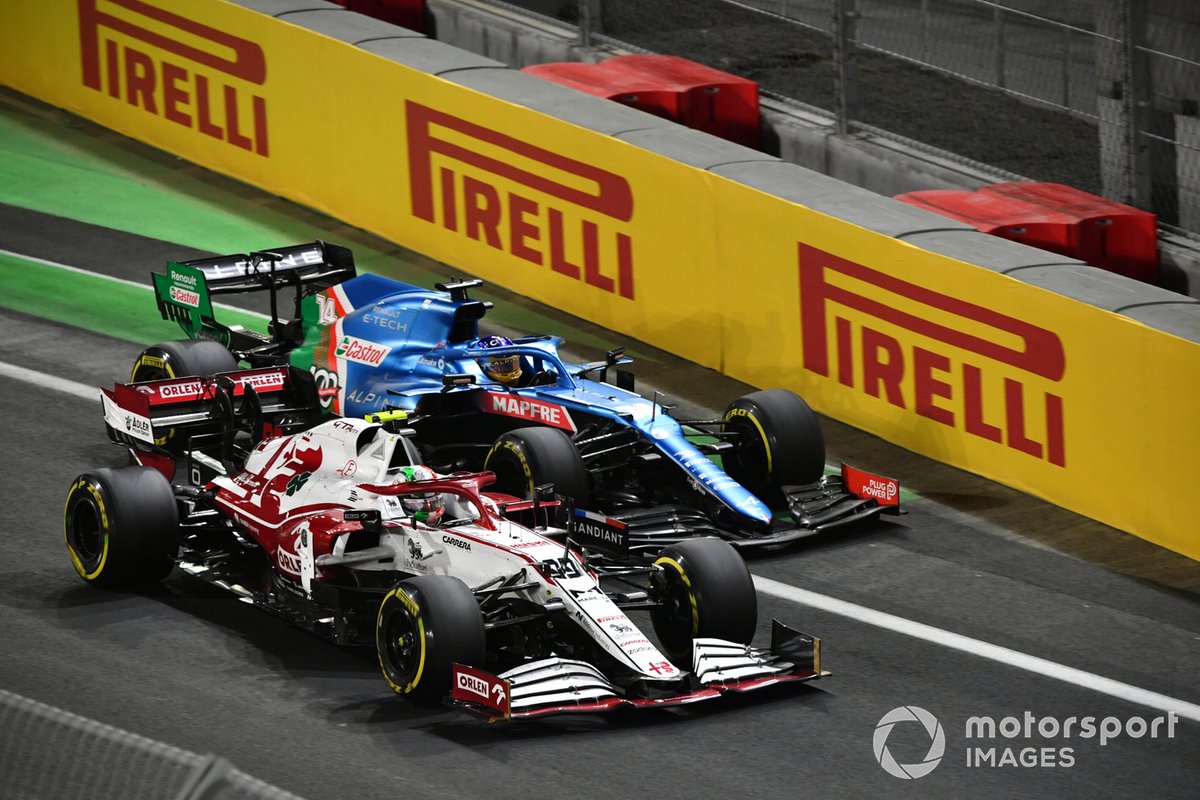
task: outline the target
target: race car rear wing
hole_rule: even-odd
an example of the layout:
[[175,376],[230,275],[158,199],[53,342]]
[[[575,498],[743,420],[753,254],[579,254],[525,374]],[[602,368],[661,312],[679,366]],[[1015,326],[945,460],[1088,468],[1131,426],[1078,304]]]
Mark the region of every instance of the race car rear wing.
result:
[[112,390],[102,389],[102,402],[106,426],[111,440],[134,450],[168,456],[195,451],[226,464],[233,462],[235,438],[240,431],[248,434],[250,446],[268,436],[294,432],[309,427],[321,413],[315,382],[309,373],[292,367],[273,367],[223,373],[207,378],[190,377],[116,385]]
[[[356,270],[352,253],[348,248],[319,241],[276,249],[168,263],[166,273],[151,273],[157,304],[163,319],[175,321],[190,338],[199,338],[204,330],[237,352],[265,344],[263,340],[245,336],[242,331],[221,324],[215,320],[211,297],[215,295],[264,291],[270,292],[270,343],[285,347],[303,341],[301,304],[304,298],[356,276]],[[280,319],[277,296],[279,289],[289,285],[295,287],[294,307],[291,319]]]

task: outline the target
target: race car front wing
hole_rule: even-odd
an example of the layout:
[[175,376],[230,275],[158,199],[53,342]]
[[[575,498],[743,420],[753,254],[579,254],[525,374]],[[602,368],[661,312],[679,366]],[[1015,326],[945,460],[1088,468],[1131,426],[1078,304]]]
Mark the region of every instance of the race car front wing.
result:
[[773,624],[771,646],[765,649],[714,638],[697,638],[693,643],[692,671],[677,681],[656,683],[651,690],[640,681],[625,691],[613,683],[597,667],[582,661],[554,657],[523,664],[497,676],[462,664],[453,665],[453,685],[447,704],[492,722],[528,719],[561,714],[604,713],[621,709],[667,708],[715,699],[728,692],[743,693],[780,683],[809,681],[831,674],[821,669],[820,640],[794,630],[776,620]]

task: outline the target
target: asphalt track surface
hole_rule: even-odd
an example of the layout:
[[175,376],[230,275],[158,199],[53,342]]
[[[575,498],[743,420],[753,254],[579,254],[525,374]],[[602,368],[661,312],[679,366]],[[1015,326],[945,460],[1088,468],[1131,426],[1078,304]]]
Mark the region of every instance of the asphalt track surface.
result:
[[[244,771],[308,798],[475,797],[904,797],[1196,798],[1200,793],[1200,722],[1180,718],[1171,738],[1073,739],[1033,737],[968,742],[963,726],[971,716],[1154,718],[1161,710],[765,593],[760,594],[760,637],[773,616],[824,638],[831,678],[800,688],[783,688],[677,710],[489,727],[451,711],[415,709],[388,695],[371,652],[338,648],[176,574],[157,592],[136,595],[103,592],[82,584],[68,563],[61,537],[61,509],[68,481],[84,469],[121,463],[121,453],[104,439],[97,402],[14,379],[0,371],[0,494],[6,555],[0,562],[0,687],[193,751],[223,755]],[[924,459],[826,420],[829,456],[897,476],[920,493],[897,520],[749,559],[755,575],[1024,653],[1193,704],[1200,703],[1200,572],[1196,564],[1069,512]],[[0,258],[0,361],[90,386],[122,380],[147,335],[98,294],[81,313],[68,283],[52,306],[21,298],[22,262]],[[139,282],[165,259],[204,252],[183,235],[167,241],[38,211],[0,163],[0,204],[0,235],[0,249]],[[93,150],[112,146],[172,172],[172,188],[234,207],[284,215],[311,233],[406,258],[384,242],[76,122],[55,141]],[[876,762],[871,738],[884,713],[908,704],[933,712],[945,729],[945,757],[930,775],[908,782],[887,775]],[[641,346],[640,377],[696,406],[717,408],[747,388]],[[1073,766],[967,767],[968,746],[1029,748],[1072,748]],[[605,332],[495,292],[495,298],[518,309],[507,324],[547,320],[574,342],[602,343]],[[920,762],[930,741],[915,723],[900,723],[886,743],[897,762]],[[20,104],[4,103],[8,119],[31,113],[30,126],[58,121]],[[440,269],[419,260],[397,271]],[[131,180],[149,179],[126,162]],[[156,315],[148,293],[143,318]]]

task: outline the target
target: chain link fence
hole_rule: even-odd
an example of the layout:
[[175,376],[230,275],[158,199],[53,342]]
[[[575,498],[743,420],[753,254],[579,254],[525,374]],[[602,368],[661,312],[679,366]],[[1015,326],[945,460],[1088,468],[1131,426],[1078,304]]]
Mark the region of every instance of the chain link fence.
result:
[[0,689],[0,794],[7,800],[235,800],[302,800],[294,795],[246,775],[219,757],[197,755]]
[[516,6],[581,26],[581,39],[628,44],[639,50],[675,54],[757,81],[766,94],[786,98],[832,113],[843,133],[861,132],[919,142],[1012,175],[1066,184],[1156,212],[1163,223],[1200,233],[1200,3],[1190,0],[965,0],[507,0]]

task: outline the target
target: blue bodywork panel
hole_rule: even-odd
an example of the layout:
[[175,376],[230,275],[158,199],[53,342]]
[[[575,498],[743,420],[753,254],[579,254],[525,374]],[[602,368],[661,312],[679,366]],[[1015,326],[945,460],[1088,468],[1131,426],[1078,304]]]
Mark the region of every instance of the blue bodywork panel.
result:
[[[316,320],[304,343],[292,355],[292,363],[316,372],[319,385],[325,387],[332,411],[348,416],[360,416],[389,408],[414,409],[422,396],[444,391],[444,375],[471,375],[475,382],[470,388],[509,398],[504,402],[519,412],[553,414],[558,427],[571,427],[570,413],[579,412],[616,421],[635,429],[666,457],[679,465],[697,484],[729,508],[761,525],[770,525],[772,513],[766,504],[735,481],[687,439],[681,426],[659,405],[637,394],[606,383],[578,376],[586,364],[563,362],[558,355],[559,337],[526,337],[505,348],[479,349],[477,323],[486,306],[476,300],[456,300],[447,292],[427,289],[366,273],[340,284],[305,302],[312,304],[305,316]],[[525,368],[541,374],[544,384],[515,389],[494,382],[481,371],[477,359],[486,354],[490,357],[518,354]],[[566,418],[558,411],[539,404],[551,404],[566,410]],[[541,402],[512,404],[512,397]]]

